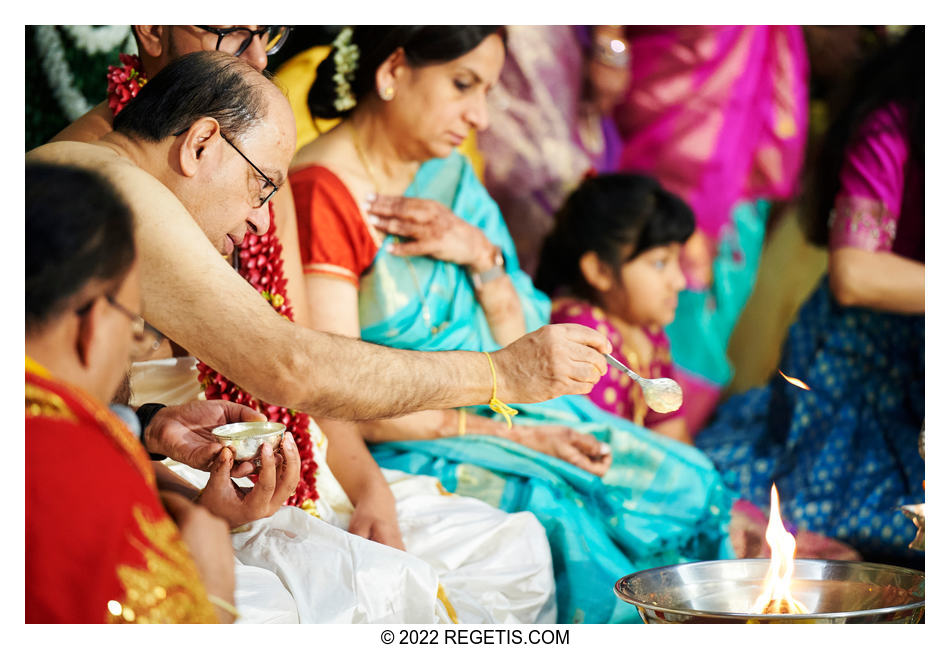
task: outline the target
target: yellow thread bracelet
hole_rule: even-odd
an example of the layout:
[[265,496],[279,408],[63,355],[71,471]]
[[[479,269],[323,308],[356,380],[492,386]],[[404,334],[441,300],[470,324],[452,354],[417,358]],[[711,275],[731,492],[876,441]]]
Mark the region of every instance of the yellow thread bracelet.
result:
[[226,612],[234,616],[235,620],[241,617],[238,611],[234,606],[218,596],[208,593],[207,598],[211,604],[220,608]]
[[466,433],[466,411],[460,408],[458,411],[459,416],[458,423],[458,436],[464,436]]
[[488,358],[492,376],[492,393],[491,398],[488,404],[491,410],[504,416],[507,422],[509,431],[512,426],[511,416],[517,415],[518,411],[501,401],[497,397],[497,379],[495,369],[489,352],[483,352]]

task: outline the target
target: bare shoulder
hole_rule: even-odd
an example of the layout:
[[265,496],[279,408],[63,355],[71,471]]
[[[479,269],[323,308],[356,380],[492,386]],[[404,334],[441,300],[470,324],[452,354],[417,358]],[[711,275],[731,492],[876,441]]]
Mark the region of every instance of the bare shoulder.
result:
[[120,192],[125,193],[124,189],[130,184],[134,185],[136,191],[171,193],[159,180],[109,147],[99,144],[71,141],[59,141],[45,144],[26,153],[26,162],[44,162],[54,164],[68,165],[97,172],[112,182]]
[[302,147],[296,154],[291,164],[291,172],[297,169],[317,165],[324,166],[336,171],[344,170],[356,162],[351,143],[348,136],[349,130],[341,124]]
[[103,101],[70,124],[52,138],[51,142],[67,141],[88,142],[94,142],[112,130],[113,114],[107,103]]
[[133,213],[137,221],[159,212],[180,211],[187,213],[172,192],[155,177],[105,145],[71,141],[59,141],[43,145],[26,153],[26,163],[41,162],[68,165],[95,172],[107,180],[133,209]]
[[26,162],[42,162],[54,164],[69,164],[85,168],[97,164],[101,164],[111,158],[119,158],[118,154],[106,148],[87,143],[71,141],[58,141],[42,145],[27,152],[26,157]]

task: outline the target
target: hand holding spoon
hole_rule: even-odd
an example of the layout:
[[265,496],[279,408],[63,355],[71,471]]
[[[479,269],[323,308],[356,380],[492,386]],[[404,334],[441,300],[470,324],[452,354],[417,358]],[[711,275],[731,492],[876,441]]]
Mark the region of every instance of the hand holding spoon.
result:
[[682,388],[675,380],[668,378],[649,379],[641,377],[609,354],[604,354],[609,364],[623,372],[631,378],[638,382],[642,389],[647,406],[658,413],[666,413],[674,411],[681,407],[683,400]]

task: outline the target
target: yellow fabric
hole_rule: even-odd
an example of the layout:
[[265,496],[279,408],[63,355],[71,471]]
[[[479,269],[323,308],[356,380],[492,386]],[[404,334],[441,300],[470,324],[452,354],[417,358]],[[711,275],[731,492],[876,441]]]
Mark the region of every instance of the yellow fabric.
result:
[[[313,47],[294,56],[279,67],[275,74],[275,79],[285,91],[294,114],[297,128],[296,151],[317,138],[320,133],[326,132],[339,123],[340,119],[329,119],[313,118],[308,108],[307,97],[316,75],[316,70],[319,64],[330,53],[331,47],[325,45]],[[459,147],[459,151],[469,159],[480,181],[483,180],[484,161],[477,147],[476,133],[473,129]]]
[[316,46],[298,54],[281,65],[274,75],[279,84],[285,91],[294,114],[297,128],[297,150],[314,140],[322,132],[328,131],[340,121],[339,119],[315,119],[311,116],[307,103],[307,97],[311,86],[316,77],[316,68],[331,50],[330,46]]
[[33,374],[45,378],[51,378],[50,372],[44,367],[36,361],[27,355],[25,357],[25,371],[31,372]]
[[788,329],[795,320],[800,306],[810,296],[827,267],[827,251],[807,242],[795,210],[785,213],[769,235],[764,248],[755,287],[731,336],[727,354],[736,369],[725,395],[737,394],[766,383],[776,370]]

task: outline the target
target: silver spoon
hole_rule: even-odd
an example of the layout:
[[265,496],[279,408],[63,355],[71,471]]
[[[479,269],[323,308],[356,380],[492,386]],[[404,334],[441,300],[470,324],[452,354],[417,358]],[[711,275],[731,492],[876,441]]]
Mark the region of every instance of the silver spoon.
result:
[[649,379],[641,377],[609,354],[604,354],[609,364],[623,372],[631,378],[638,382],[642,389],[647,407],[659,413],[666,413],[674,411],[681,407],[683,400],[683,394],[681,386],[674,379],[666,378]]

